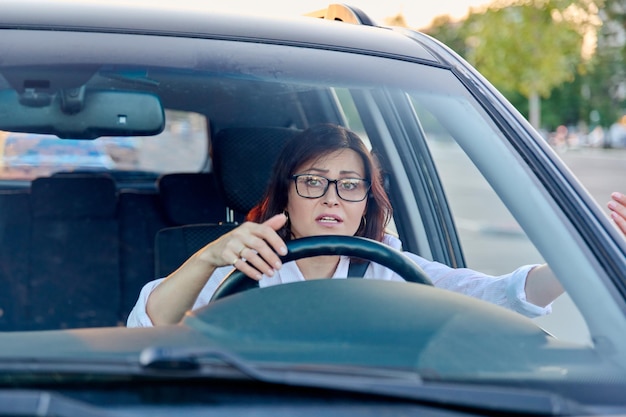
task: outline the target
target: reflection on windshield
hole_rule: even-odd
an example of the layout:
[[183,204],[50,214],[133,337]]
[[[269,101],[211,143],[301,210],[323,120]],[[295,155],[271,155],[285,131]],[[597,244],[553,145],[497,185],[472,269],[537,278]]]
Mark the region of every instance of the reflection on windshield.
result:
[[125,171],[143,171],[161,173],[194,170],[199,171],[204,164],[207,146],[206,124],[203,116],[195,113],[174,111],[166,111],[166,127],[162,133],[153,137],[105,137],[92,140],[81,140],[61,139],[56,136],[0,131],[0,180],[31,180],[35,178],[49,176],[57,172],[89,170],[98,171],[120,170]]

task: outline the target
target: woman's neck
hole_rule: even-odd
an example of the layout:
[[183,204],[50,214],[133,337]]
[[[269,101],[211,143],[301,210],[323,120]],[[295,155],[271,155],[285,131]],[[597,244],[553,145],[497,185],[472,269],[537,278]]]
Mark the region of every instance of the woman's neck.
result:
[[340,258],[339,256],[322,256],[318,257],[315,257],[297,260],[296,264],[306,280],[331,278],[334,274],[338,265]]

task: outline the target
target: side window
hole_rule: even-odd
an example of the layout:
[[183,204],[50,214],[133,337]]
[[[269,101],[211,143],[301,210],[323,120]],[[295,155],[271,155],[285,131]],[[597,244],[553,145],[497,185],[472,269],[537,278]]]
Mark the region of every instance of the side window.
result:
[[346,121],[347,127],[360,136],[371,150],[371,147],[360,116],[349,90],[345,88],[334,88],[335,97]]
[[[515,219],[468,156],[444,127],[425,109],[418,104],[414,103],[416,111],[426,135],[427,142],[442,182],[463,250],[467,267],[492,275],[500,275],[510,272],[523,265],[544,263],[543,259]],[[535,318],[536,322],[549,332],[562,339],[583,344],[589,340],[589,334],[583,318],[567,294],[563,294],[553,304],[553,313],[543,317]]]
[[[347,127],[359,135],[359,136],[371,150],[372,147],[364,127],[359,113],[356,107],[351,94],[349,90],[344,88],[335,88],[334,90],[337,100],[339,106],[342,111],[346,121]],[[387,228],[387,232],[397,236],[398,234],[396,226],[392,218]]]
[[414,107],[425,133],[427,142],[443,185],[464,252],[466,265],[470,268],[494,275],[499,275],[511,271],[521,265],[532,263],[544,263],[543,259],[529,240],[524,232],[475,165],[444,126],[423,106],[414,99]]
[[427,133],[427,142],[441,178],[463,248],[466,263],[468,267],[494,275],[498,275],[509,272],[523,264],[535,263],[539,264],[544,262],[542,258],[519,225],[468,157],[453,140]]

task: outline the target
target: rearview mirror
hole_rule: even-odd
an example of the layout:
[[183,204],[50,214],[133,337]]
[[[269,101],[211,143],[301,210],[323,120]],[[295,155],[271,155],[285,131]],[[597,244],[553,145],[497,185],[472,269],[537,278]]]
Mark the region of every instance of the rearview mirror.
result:
[[85,91],[83,87],[50,94],[26,90],[22,95],[12,90],[0,91],[0,130],[6,131],[56,135],[61,138],[82,139],[94,139],[101,136],[149,136],[158,134],[164,129],[165,119],[163,107],[158,97],[152,93],[120,91]]

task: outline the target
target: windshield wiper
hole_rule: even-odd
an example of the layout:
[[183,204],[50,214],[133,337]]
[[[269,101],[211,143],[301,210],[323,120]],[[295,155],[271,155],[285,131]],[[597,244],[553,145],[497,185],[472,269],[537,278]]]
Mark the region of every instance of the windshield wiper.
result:
[[581,415],[586,411],[581,405],[560,395],[542,390],[487,385],[437,382],[426,382],[415,372],[369,367],[343,366],[332,365],[268,364],[259,365],[251,363],[232,353],[219,349],[167,348],[153,347],[144,350],[140,356],[140,365],[145,369],[156,371],[173,371],[202,372],[204,366],[210,366],[207,359],[220,361],[237,370],[249,378],[267,383],[332,389],[394,397],[439,406],[503,413],[553,415]]

